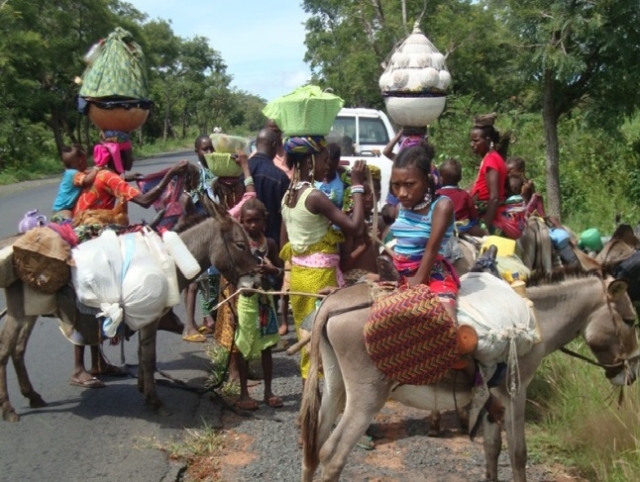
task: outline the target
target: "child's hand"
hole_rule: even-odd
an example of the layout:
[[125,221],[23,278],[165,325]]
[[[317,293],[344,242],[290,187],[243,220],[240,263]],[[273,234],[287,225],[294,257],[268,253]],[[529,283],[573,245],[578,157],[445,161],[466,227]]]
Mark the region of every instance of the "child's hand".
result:
[[353,185],[361,185],[365,182],[365,177],[366,161],[362,160],[356,160],[354,165],[351,171],[351,179]]
[[246,153],[241,150],[236,150],[236,154],[232,155],[232,159],[238,164],[242,166],[242,165],[247,164],[248,160]]

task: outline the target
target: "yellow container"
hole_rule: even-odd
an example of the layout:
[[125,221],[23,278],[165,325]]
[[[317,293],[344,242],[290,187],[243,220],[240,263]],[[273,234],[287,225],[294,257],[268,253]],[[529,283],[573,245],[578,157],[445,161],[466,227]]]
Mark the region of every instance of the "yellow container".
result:
[[482,245],[481,252],[484,253],[491,245],[495,245],[498,251],[497,254],[499,256],[510,256],[515,255],[516,241],[511,239],[493,235],[486,237]]

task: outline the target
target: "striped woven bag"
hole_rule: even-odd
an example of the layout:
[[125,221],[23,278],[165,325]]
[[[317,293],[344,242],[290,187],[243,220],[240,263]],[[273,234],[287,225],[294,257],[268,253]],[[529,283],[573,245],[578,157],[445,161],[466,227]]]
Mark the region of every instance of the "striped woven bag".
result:
[[379,370],[388,378],[403,384],[420,385],[432,384],[438,382],[460,357],[457,346],[457,331],[454,323],[438,299],[425,284],[409,288],[401,288],[388,295],[377,298],[372,306],[370,317],[364,328],[365,342],[367,351]]

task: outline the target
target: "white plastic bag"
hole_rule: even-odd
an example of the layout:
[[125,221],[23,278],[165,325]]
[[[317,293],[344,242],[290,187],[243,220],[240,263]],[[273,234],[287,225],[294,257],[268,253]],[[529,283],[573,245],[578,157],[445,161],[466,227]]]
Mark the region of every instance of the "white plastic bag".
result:
[[122,258],[117,234],[110,230],[105,230],[99,237],[82,243],[72,250],[72,256],[75,264],[72,268],[72,280],[78,300],[85,305],[95,308],[102,308],[101,304],[119,304],[121,296]]
[[473,356],[481,365],[492,366],[500,362],[506,362],[510,356],[522,356],[529,352],[538,339],[538,331],[534,314],[526,304],[526,300],[516,293],[506,282],[486,273],[467,273],[461,277],[461,287],[459,295],[458,312],[458,323],[473,326],[478,334],[478,346]]
[[148,248],[145,240],[141,233],[131,233],[120,237],[122,246],[123,257],[122,304],[124,308],[124,320],[131,329],[137,330],[160,318],[164,311],[167,303],[168,285],[167,278]]
[[168,286],[167,303],[166,307],[172,307],[177,305],[181,302],[175,262],[166,249],[160,236],[149,228],[145,228],[143,232],[146,243],[149,250],[167,278]]

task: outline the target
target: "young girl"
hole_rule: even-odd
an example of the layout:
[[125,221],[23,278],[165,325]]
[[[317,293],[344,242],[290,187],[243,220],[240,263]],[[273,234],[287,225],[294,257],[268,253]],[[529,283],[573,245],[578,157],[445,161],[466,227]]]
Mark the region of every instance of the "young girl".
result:
[[[338,245],[343,239],[342,233],[330,228],[332,224],[338,226],[344,234],[357,234],[364,226],[363,195],[365,161],[356,161],[351,173],[353,185],[351,189],[354,199],[354,210],[351,218],[335,206],[324,193],[313,187],[313,180],[324,178],[327,168],[326,164],[328,155],[326,140],[321,136],[304,136],[286,138],[284,144],[288,166],[294,170],[291,186],[282,203],[282,213],[283,221],[280,258],[291,263],[290,288],[291,292],[303,292],[314,294],[326,287],[335,287],[343,284],[339,276],[339,263],[340,259]],[[297,335],[300,336],[300,326],[305,317],[315,309],[316,298],[312,296],[290,295],[290,301]],[[309,366],[309,356],[304,348],[301,354],[301,372],[303,380],[306,379]]]
[[[271,347],[279,342],[278,319],[273,298],[269,295],[254,294],[253,296],[240,296],[237,303],[238,321],[234,340],[237,351],[231,355],[236,357],[240,380],[241,394],[235,406],[247,410],[254,410],[258,408],[258,403],[249,396],[247,384],[248,361],[261,353],[264,378],[264,400],[271,408],[279,408],[283,406],[282,400],[271,391],[272,373],[272,360]],[[260,268],[263,278],[263,289],[270,290],[283,275],[282,262],[278,256],[278,250],[275,240],[264,236],[267,219],[267,210],[262,202],[255,198],[244,203],[241,210],[241,223],[248,235],[252,253],[261,261]]]
[[401,205],[395,223],[390,227],[396,242],[394,249],[394,265],[408,286],[427,284],[433,293],[437,295],[452,318],[456,321],[456,300],[459,289],[459,281],[453,266],[443,257],[444,247],[454,233],[454,206],[449,198],[437,195],[431,174],[431,164],[434,154],[433,148],[429,144],[404,149],[395,159],[392,170],[392,188]]

